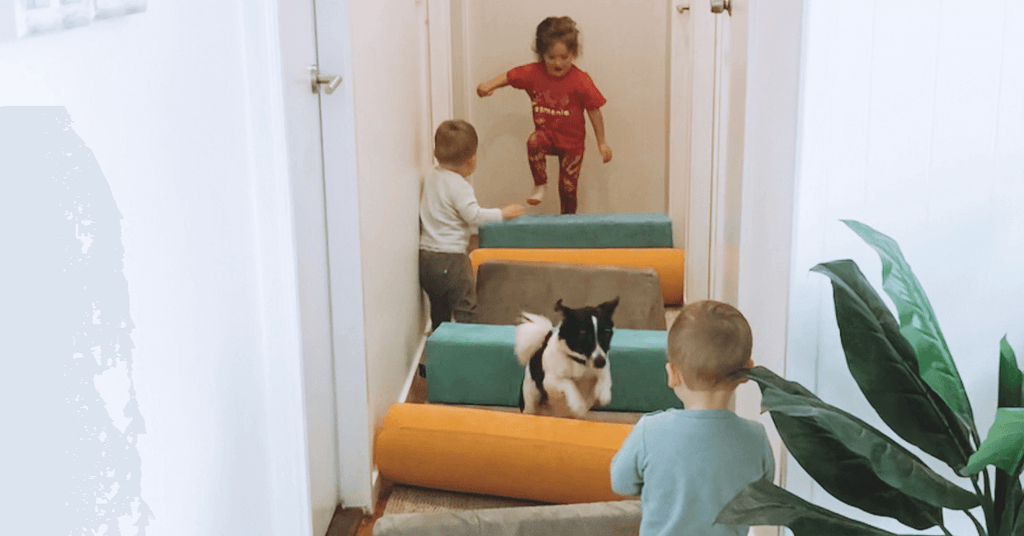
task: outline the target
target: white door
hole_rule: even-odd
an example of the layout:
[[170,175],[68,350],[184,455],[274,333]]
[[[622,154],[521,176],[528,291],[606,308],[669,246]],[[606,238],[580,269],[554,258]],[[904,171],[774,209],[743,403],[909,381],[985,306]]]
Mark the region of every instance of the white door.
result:
[[711,298],[732,303],[737,303],[739,228],[742,177],[746,87],[746,67],[749,2],[745,0],[696,0],[692,2],[675,1],[678,17],[672,21],[672,105],[669,213],[673,221],[686,220],[684,241],[687,252],[685,282],[686,301]]
[[[314,535],[324,535],[337,504],[368,508],[371,503],[371,430],[368,421],[362,287],[355,285],[330,285],[330,274],[347,274],[345,280],[359,280],[361,272],[355,158],[349,7],[348,2],[293,2],[280,10],[281,63],[284,75],[285,114],[298,260],[303,344],[306,427]],[[316,65],[324,82],[316,94],[312,88],[310,67]],[[332,224],[352,230],[348,233],[327,236],[328,205]],[[342,78],[329,95],[328,88],[338,75]]]

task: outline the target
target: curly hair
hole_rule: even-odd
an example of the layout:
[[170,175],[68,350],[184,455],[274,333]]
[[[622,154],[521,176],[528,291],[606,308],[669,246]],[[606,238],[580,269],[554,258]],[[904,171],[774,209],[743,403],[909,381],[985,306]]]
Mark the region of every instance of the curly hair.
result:
[[578,29],[574,20],[566,15],[562,17],[549,17],[545,19],[538,25],[533,49],[537,54],[539,59],[557,42],[563,43],[572,55],[579,55],[581,49]]

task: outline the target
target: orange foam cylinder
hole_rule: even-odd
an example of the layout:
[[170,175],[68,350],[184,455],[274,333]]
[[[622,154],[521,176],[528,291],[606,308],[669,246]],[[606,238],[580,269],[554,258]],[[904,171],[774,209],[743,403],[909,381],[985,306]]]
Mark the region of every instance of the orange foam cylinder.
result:
[[683,300],[684,270],[685,253],[683,249],[669,248],[588,248],[584,249],[566,248],[478,248],[471,252],[470,257],[474,270],[487,259],[517,260],[543,262],[585,264],[592,265],[654,268],[659,274],[665,304],[681,304]]
[[610,487],[610,462],[632,428],[632,425],[557,418],[452,406],[407,403],[390,406],[374,444],[374,459],[381,476],[398,483],[451,491],[491,495],[553,503],[578,503],[623,500]]

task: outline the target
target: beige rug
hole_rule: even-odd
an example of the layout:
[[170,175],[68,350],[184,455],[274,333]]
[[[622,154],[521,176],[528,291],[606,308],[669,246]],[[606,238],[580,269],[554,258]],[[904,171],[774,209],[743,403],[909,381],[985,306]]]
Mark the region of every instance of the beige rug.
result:
[[542,505],[543,503],[491,496],[452,492],[401,485],[395,484],[387,501],[383,515],[389,515],[411,513],[426,513],[456,510],[469,510]]

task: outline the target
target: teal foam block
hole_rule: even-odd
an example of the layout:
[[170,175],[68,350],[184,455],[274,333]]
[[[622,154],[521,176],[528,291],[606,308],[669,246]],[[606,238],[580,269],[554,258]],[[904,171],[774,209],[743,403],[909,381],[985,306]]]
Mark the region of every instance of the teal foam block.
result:
[[513,220],[496,223],[483,224],[479,226],[479,246],[493,248],[673,248],[671,222],[666,214],[648,213],[625,214],[529,215]]
[[[427,399],[433,403],[510,406],[518,407],[520,392],[525,370],[517,361],[513,350],[514,326],[502,325],[443,323],[428,339],[426,347]],[[664,364],[667,339],[667,331],[615,329],[609,355],[612,377],[612,402],[606,407],[594,408],[599,410],[633,412],[647,412],[671,408],[681,408],[682,404],[668,386]]]

